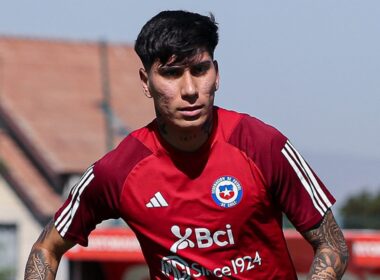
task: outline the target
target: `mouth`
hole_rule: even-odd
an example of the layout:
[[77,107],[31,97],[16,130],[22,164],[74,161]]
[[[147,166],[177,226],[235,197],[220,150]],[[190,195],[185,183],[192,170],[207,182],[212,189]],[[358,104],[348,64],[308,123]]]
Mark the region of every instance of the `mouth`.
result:
[[188,117],[194,117],[198,116],[201,112],[203,107],[202,105],[198,105],[196,106],[188,106],[179,108],[178,110],[183,116]]

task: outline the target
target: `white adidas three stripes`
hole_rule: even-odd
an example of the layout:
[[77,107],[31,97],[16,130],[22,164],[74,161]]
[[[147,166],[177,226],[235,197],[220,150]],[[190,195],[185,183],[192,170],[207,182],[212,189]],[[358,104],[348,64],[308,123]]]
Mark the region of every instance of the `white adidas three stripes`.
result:
[[330,208],[332,205],[324,192],[321,188],[317,180],[308,165],[302,157],[288,140],[283,149],[282,148],[282,153],[286,158],[296,173],[302,184],[306,190],[310,197],[314,206],[323,217],[328,208]]
[[158,192],[149,200],[151,201],[146,204],[146,207],[150,208],[159,207],[167,207],[168,205],[168,204],[160,192]]
[[95,177],[93,173],[93,166],[90,166],[87,170],[83,175],[78,183],[72,188],[71,193],[71,199],[69,203],[61,213],[56,220],[55,223],[56,228],[62,237],[64,237],[66,233],[74,218],[76,212],[79,206],[80,201],[80,197],[85,188],[86,188],[93,179]]

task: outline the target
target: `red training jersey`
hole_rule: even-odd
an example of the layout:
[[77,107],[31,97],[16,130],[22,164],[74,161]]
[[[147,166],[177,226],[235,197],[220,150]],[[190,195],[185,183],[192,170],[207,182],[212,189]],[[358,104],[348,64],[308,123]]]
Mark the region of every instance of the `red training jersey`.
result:
[[309,166],[285,136],[272,127],[251,116],[215,107],[213,132],[208,142],[195,152],[181,152],[167,145],[160,137],[155,121],[143,128],[135,131],[125,138],[118,147],[99,160],[88,169],[78,183],[73,187],[67,200],[55,215],[55,226],[62,237],[86,246],[89,233],[103,220],[120,217],[125,220],[137,236],[150,271],[151,279],[297,279],[296,274],[288,252],[282,230],[282,213],[286,214],[289,219],[300,232],[306,231],[319,222],[335,200]]

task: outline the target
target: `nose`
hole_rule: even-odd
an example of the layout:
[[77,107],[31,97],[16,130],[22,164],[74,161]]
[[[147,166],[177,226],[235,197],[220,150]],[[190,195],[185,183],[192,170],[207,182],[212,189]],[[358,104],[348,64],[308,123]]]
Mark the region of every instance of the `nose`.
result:
[[183,99],[187,99],[187,100],[191,101],[195,100],[198,96],[198,93],[195,81],[196,78],[189,72],[191,71],[185,71],[182,77],[181,91],[181,95]]

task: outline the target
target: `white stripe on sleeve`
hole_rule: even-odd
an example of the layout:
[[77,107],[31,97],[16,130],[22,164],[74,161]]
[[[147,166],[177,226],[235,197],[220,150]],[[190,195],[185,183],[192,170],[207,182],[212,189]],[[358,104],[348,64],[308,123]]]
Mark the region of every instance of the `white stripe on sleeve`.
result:
[[91,167],[83,176],[79,183],[75,187],[73,191],[72,196],[70,202],[62,212],[55,222],[56,229],[60,233],[63,238],[71,224],[77,210],[79,206],[80,201],[80,197],[85,188],[86,188],[93,179],[95,177],[93,173],[93,167]]
[[327,208],[327,206],[323,203],[318,195],[317,191],[309,175],[306,171],[304,166],[302,164],[299,159],[296,155],[294,151],[290,147],[287,143],[285,146],[285,148],[291,157],[294,161],[298,168],[299,168],[303,175],[305,175],[312,192],[313,196],[316,200],[316,201],[323,211],[324,212],[326,212]]
[[282,152],[283,154],[286,158],[290,164],[293,168],[301,182],[305,189],[309,195],[311,199],[314,206],[323,217],[324,213],[324,212],[320,207],[316,201],[314,195],[313,195],[311,187],[307,181],[304,177],[302,173],[299,169],[296,164],[288,153],[286,149],[284,148],[283,147]]
[[[72,206],[73,200],[74,200],[79,188],[80,188],[87,179],[90,174],[92,174],[93,170],[93,166],[90,166],[82,176],[78,183],[72,188],[71,193],[71,198],[70,202],[66,207],[61,213],[55,222],[55,226],[57,227],[61,221],[66,215],[71,208]],[[60,230],[57,228],[58,232]]]
[[306,172],[311,179],[318,193],[328,208],[329,208],[332,206],[331,202],[327,197],[323,190],[322,190],[313,173],[308,165],[303,158],[298,152],[292,145],[288,140],[288,142],[289,146],[295,151],[301,161],[302,165],[306,170]]

